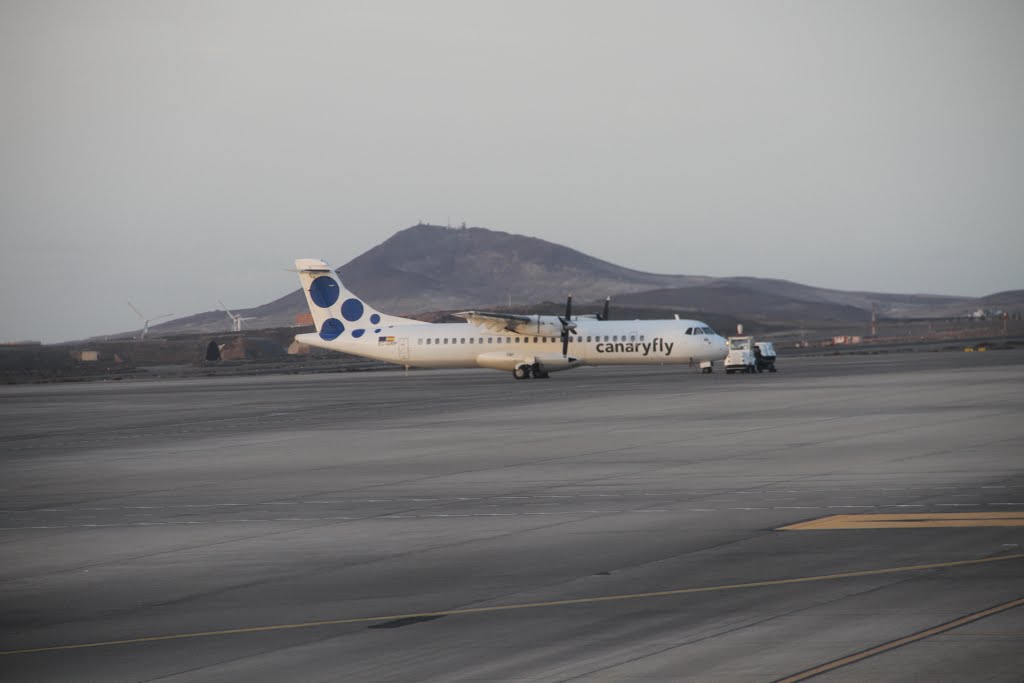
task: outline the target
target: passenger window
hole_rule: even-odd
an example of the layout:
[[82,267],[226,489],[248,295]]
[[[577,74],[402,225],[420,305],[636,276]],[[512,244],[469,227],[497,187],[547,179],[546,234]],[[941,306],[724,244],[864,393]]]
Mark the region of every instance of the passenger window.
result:
[[490,344],[491,343],[493,343],[493,339],[494,338],[491,337],[487,338],[487,342]]
[[591,342],[591,336],[587,336],[587,342]]
[[538,343],[538,337],[534,337],[533,341],[534,343]]
[[512,339],[511,337],[507,337],[505,342],[510,344],[512,343]]
[[637,341],[636,340],[636,336],[635,335],[631,335],[630,337],[630,341],[633,342]]
[[469,338],[469,343],[472,344],[474,343],[474,338]]
[[449,341],[448,338],[444,338],[443,340],[443,344],[448,344]]
[[640,335],[640,340],[641,342],[645,341],[645,337],[644,335]]
[[461,344],[465,344],[466,343],[466,339],[465,338],[461,338],[460,341]]
[[604,336],[604,341],[607,342],[609,341],[609,336],[607,335]]

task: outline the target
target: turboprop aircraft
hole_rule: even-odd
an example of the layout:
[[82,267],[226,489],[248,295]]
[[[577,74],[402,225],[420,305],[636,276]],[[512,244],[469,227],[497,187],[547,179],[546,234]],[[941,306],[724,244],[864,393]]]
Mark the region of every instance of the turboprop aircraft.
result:
[[549,373],[589,365],[706,364],[726,358],[727,341],[700,321],[679,319],[619,321],[609,321],[607,300],[603,316],[572,316],[572,296],[568,296],[565,316],[522,315],[476,311],[456,313],[465,323],[431,323],[383,314],[346,289],[328,263],[317,259],[297,259],[295,263],[317,332],[295,335],[299,343],[402,365],[408,368],[461,368],[482,367],[512,372],[515,379],[546,378]]

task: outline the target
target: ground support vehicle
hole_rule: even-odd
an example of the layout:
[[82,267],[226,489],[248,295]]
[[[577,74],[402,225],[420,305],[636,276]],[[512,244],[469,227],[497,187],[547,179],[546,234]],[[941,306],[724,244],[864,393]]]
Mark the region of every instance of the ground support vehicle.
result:
[[729,337],[727,341],[728,354],[724,362],[725,369],[727,374],[738,372],[753,373],[757,371],[757,363],[755,355],[753,338],[748,336]]
[[767,370],[773,373],[778,371],[775,366],[776,354],[773,344],[770,342],[754,342],[754,348],[755,364],[758,373]]

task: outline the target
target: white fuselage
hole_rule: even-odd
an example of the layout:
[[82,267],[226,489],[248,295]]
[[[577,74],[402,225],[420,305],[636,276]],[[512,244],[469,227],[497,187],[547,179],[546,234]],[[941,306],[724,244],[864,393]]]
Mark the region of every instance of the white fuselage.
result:
[[[358,339],[348,338],[325,340],[317,333],[297,334],[296,340],[310,345],[411,367],[428,368],[454,368],[483,367],[510,370],[522,363],[540,362],[555,369],[557,364],[564,361],[561,338],[528,335],[512,332],[494,333],[471,323],[413,324],[385,326]],[[570,337],[567,354],[573,365],[604,365],[683,364],[722,360],[727,354],[725,339],[716,334],[707,334],[703,323],[691,320],[604,321],[582,318],[575,320],[576,330]]]

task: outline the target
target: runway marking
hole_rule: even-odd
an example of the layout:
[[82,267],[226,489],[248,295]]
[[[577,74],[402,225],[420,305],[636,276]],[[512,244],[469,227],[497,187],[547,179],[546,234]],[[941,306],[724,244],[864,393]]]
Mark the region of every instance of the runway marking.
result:
[[989,527],[1008,526],[1024,526],[1024,512],[965,512],[961,513],[930,513],[834,515],[781,527],[776,530],[800,531],[815,530],[899,528]]
[[924,639],[965,625],[984,618],[1019,606],[1024,605],[1024,597],[1022,597],[954,620],[880,645],[818,666],[778,680],[773,683],[796,683],[850,664],[856,663],[868,658]]
[[1024,553],[1012,554],[974,559],[893,567],[800,577],[699,587],[682,588],[631,594],[617,594],[591,597],[453,609],[428,612],[337,619],[169,634],[84,643],[58,645],[0,651],[0,656],[76,650],[82,649],[219,636],[281,631],[331,626],[380,622],[475,614],[490,614],[520,610],[604,603],[754,588],[760,588],[873,576],[988,564],[1024,559]]

